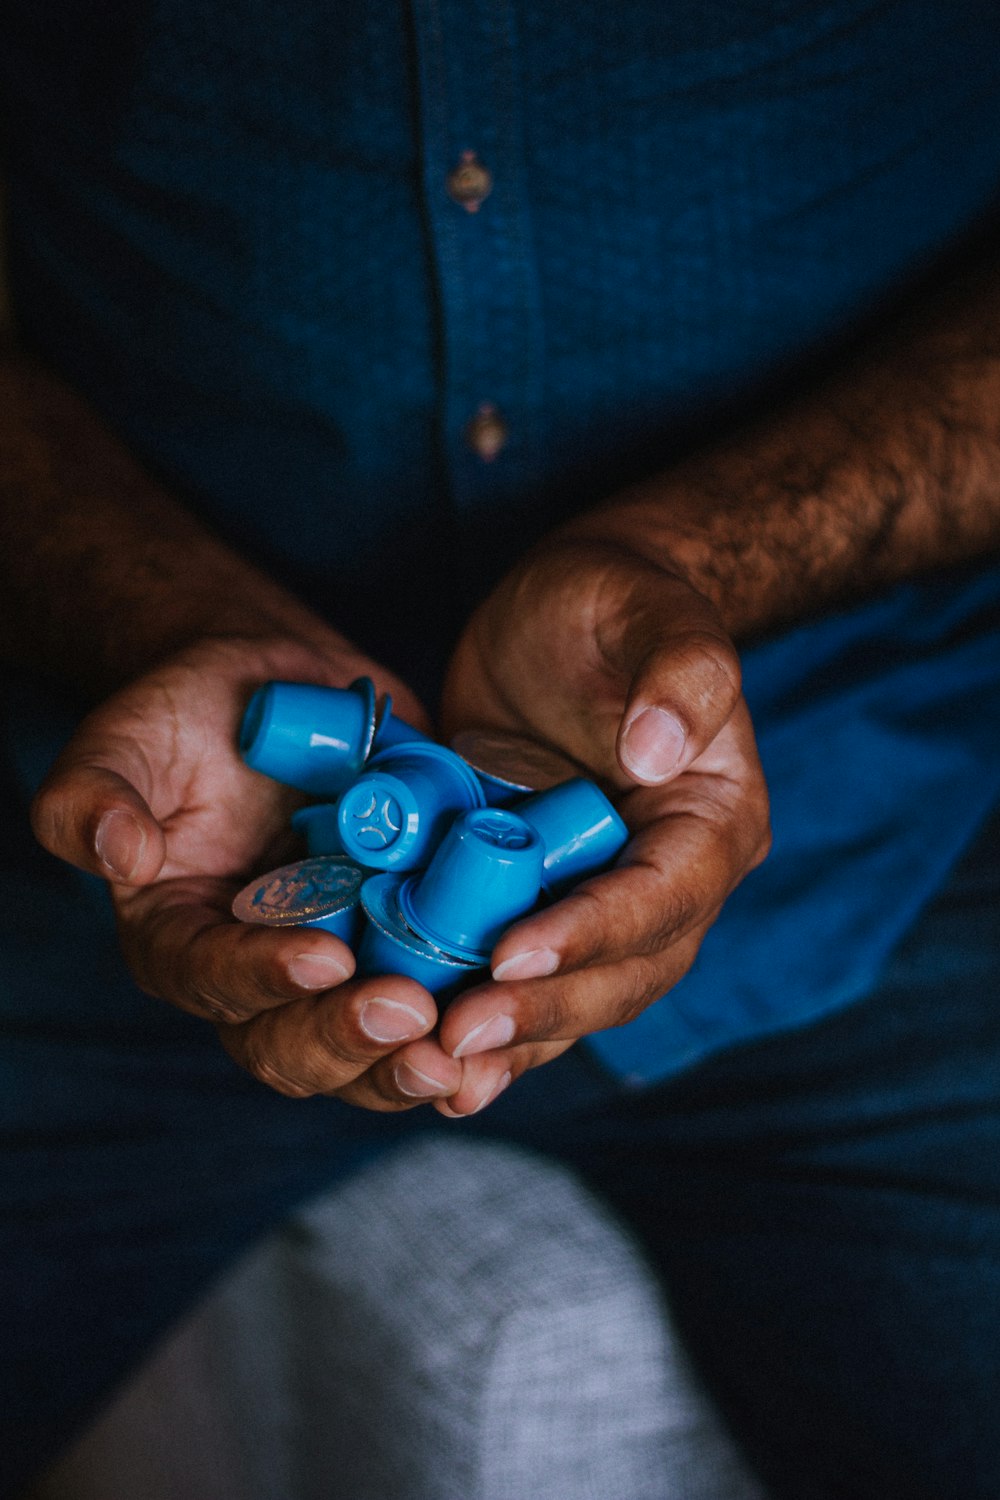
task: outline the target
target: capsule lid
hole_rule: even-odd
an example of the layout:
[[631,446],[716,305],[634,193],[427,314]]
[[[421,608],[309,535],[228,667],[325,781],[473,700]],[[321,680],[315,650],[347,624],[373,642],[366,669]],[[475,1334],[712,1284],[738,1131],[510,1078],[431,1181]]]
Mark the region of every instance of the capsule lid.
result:
[[406,761],[423,759],[439,763],[457,776],[468,791],[471,807],[482,807],[485,801],[482,788],[474,770],[461,755],[449,748],[429,739],[422,739],[388,746],[372,755],[366,768],[385,770],[391,774],[404,765]]
[[357,902],[366,872],[345,857],[319,856],[301,860],[278,868],[252,881],[239,892],[232,902],[232,913],[238,920],[276,927],[307,925],[346,910]]

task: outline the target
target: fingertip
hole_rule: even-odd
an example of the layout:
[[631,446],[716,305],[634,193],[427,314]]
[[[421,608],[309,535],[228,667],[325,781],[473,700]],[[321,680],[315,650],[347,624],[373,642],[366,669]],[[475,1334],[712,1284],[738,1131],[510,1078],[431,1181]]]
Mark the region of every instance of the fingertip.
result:
[[435,1100],[435,1107],[445,1118],[456,1119],[475,1115],[488,1107],[510,1086],[514,1073],[501,1058],[499,1065],[501,1070],[498,1075],[496,1064],[474,1072],[464,1079],[461,1087],[448,1098]]
[[661,784],[675,775],[684,763],[688,740],[688,729],[677,714],[656,705],[640,704],[638,708],[626,713],[618,739],[617,752],[619,763],[626,774],[642,784],[653,785]]
[[741,668],[734,646],[720,632],[695,625],[667,632],[644,653],[635,670],[626,699],[616,746],[618,762],[627,777],[643,785],[660,786],[676,777],[709,745],[732,715],[741,697]]
[[449,1057],[459,1060],[467,1056],[507,1046],[517,1034],[519,996],[514,987],[488,984],[464,994],[445,1010],[439,1032],[440,1046]]
[[552,948],[544,946],[536,946],[518,951],[494,964],[492,971],[492,979],[499,982],[530,979],[548,976],[556,972],[561,962],[561,955]]
[[431,1044],[418,1042],[409,1046],[404,1053],[395,1052],[392,1062],[392,1078],[395,1088],[405,1099],[423,1101],[445,1099],[462,1087],[462,1071],[460,1065],[443,1055]]
[[149,813],[144,817],[129,808],[118,806],[105,810],[99,817],[93,839],[93,851],[99,866],[98,872],[115,882],[130,884],[143,884],[155,878],[161,868],[163,859],[162,833]]
[[440,1012],[433,995],[422,985],[410,977],[399,974],[374,975],[367,972],[355,977],[360,979],[359,995],[363,1004],[372,999],[385,999],[405,1009],[409,1009],[426,1017],[428,1026],[436,1024]]
[[31,824],[37,840],[52,854],[90,873],[118,883],[145,884],[157,878],[165,856],[165,844],[161,829],[140,794],[121,776],[103,768],[56,768],[36,795],[31,810]]
[[293,985],[308,993],[320,992],[339,986],[351,978],[355,972],[354,956],[346,944],[341,944],[334,951],[331,944],[322,949],[304,950],[295,954],[286,962],[285,973]]

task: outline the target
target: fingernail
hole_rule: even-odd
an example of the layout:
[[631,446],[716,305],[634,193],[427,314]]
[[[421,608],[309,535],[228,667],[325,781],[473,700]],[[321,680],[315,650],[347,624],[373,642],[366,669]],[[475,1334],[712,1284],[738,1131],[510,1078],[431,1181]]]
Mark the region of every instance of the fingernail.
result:
[[291,958],[287,966],[287,974],[293,983],[304,989],[312,991],[321,990],[332,987],[343,982],[350,977],[350,970],[335,958],[327,955],[304,953]]
[[360,1013],[359,1021],[361,1028],[370,1039],[379,1042],[397,1042],[422,1034],[428,1029],[428,1021],[418,1010],[403,1003],[383,998],[366,1001]]
[[505,980],[528,979],[552,974],[559,967],[560,955],[548,948],[541,948],[517,954],[503,961],[492,970],[492,975],[495,980]]
[[511,1071],[507,1071],[489,1090],[486,1095],[476,1106],[472,1113],[477,1113],[484,1109],[496,1099],[510,1084],[512,1077]]
[[656,783],[665,780],[678,764],[683,754],[686,742],[686,733],[679,720],[669,713],[656,707],[649,707],[638,714],[627,727],[622,741],[621,758],[626,767],[638,778],[647,782]]
[[474,1027],[465,1035],[454,1049],[452,1055],[456,1058],[477,1054],[502,1046],[511,1041],[515,1032],[515,1021],[507,1014],[498,1014]]
[[426,1098],[447,1093],[447,1085],[421,1072],[406,1062],[400,1062],[396,1067],[393,1075],[396,1085],[400,1092],[410,1097],[419,1097]]
[[104,814],[98,825],[95,837],[95,848],[98,856],[113,874],[120,879],[127,880],[131,878],[141,859],[146,844],[146,835],[141,823],[130,813],[121,809],[114,809]]

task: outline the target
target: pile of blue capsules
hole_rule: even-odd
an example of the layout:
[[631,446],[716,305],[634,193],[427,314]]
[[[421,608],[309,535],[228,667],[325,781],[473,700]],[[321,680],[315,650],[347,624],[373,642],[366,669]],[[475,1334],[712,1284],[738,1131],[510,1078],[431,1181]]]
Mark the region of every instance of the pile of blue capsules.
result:
[[610,864],[628,839],[625,824],[602,791],[540,745],[471,731],[445,748],[393,715],[389,695],[377,702],[373,682],[362,677],[345,689],[281,682],[269,682],[252,696],[240,729],[240,752],[250,768],[321,800],[299,810],[291,821],[308,846],[308,857],[254,879],[233,901],[237,919],[274,926],[311,926],[331,931],[354,948],[359,976],[403,973],[445,1001],[481,975],[501,934],[512,922]]

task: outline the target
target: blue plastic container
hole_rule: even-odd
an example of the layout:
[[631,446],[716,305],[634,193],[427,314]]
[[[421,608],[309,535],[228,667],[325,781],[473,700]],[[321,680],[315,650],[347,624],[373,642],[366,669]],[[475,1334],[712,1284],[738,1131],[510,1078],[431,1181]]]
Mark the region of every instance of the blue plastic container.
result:
[[376,718],[374,685],[369,678],[360,678],[345,689],[298,683],[272,682],[259,689],[252,697],[243,718],[238,744],[247,765],[275,780],[316,795],[336,795],[356,777],[372,749]]
[[392,710],[392,696],[386,692],[378,703],[372,754],[376,754],[386,749],[402,744],[407,744],[417,741],[427,741],[429,737],[394,714]]
[[359,976],[401,974],[414,979],[439,1000],[449,999],[483,973],[481,965],[445,954],[415,934],[406,924],[399,908],[398,893],[405,876],[385,873],[368,877],[361,889],[361,901],[366,921],[357,954]]
[[309,856],[343,855],[345,851],[340,837],[336,803],[319,803],[299,809],[291,816],[292,827],[305,839]]
[[536,904],[541,888],[544,847],[538,834],[526,821],[508,809],[482,808],[463,814],[452,825],[425,872],[401,885],[398,902],[405,921],[419,936],[448,954],[485,963],[503,931]]
[[592,781],[577,777],[516,804],[516,812],[537,831],[545,847],[542,884],[548,894],[560,894],[589,875],[596,873],[610,864],[628,841],[628,829],[608,798]]
[[427,740],[403,744],[383,751],[371,758],[363,774],[343,793],[338,804],[338,822],[344,852],[370,868],[400,871],[424,867],[456,816],[464,811],[485,805],[484,793],[474,772],[451,750]]

